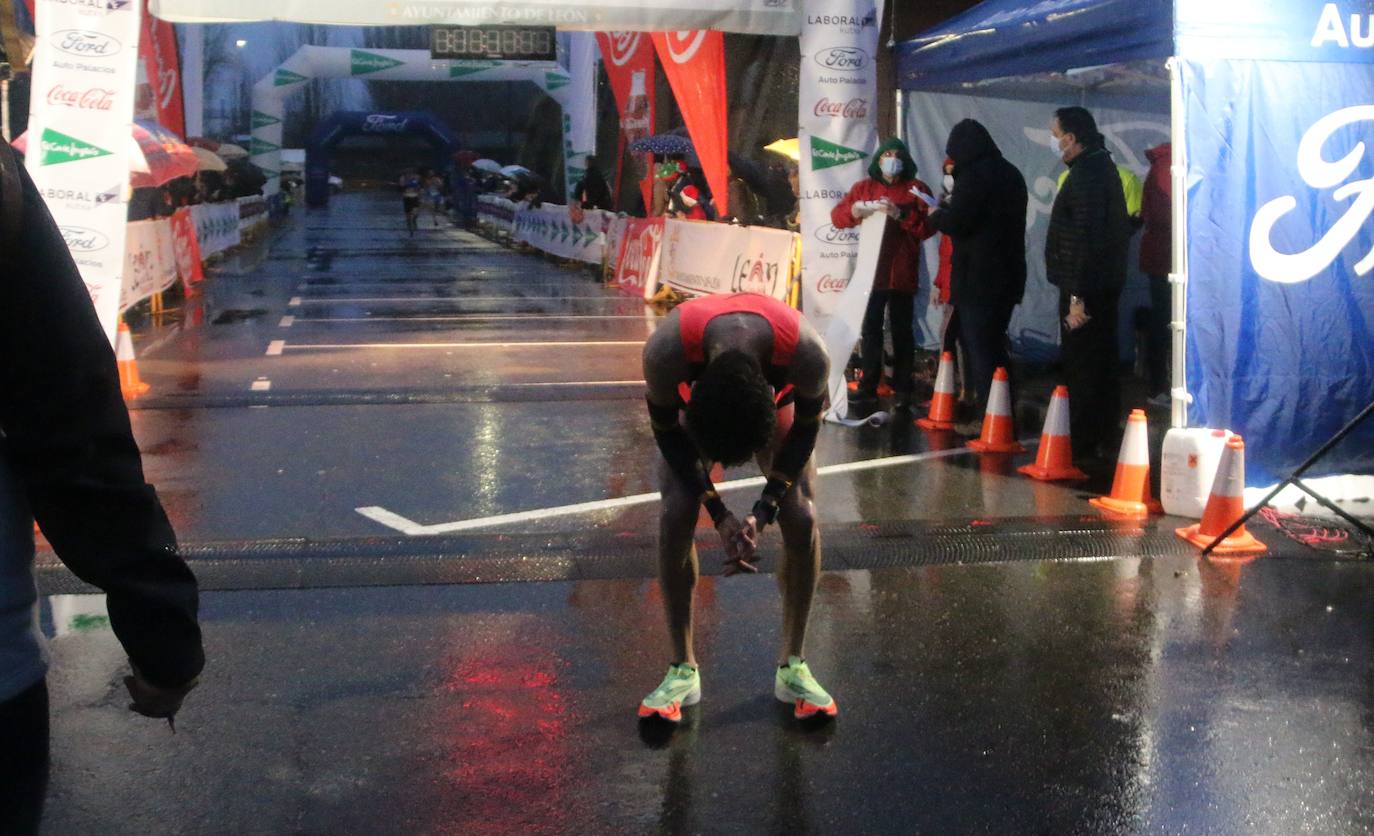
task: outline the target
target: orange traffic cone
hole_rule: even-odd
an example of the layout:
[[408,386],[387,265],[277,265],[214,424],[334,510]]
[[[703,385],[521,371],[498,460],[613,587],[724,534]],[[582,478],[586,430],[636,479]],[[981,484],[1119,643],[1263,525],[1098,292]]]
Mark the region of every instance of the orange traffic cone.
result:
[[941,356],[928,416],[915,422],[920,428],[931,430],[948,430],[953,428],[955,424],[956,394],[954,382],[954,355],[950,352],[943,352]]
[[980,437],[967,442],[966,446],[981,453],[1018,453],[1024,451],[1024,447],[1015,440],[1012,421],[1009,379],[1005,368],[998,367],[994,374]]
[[[1201,523],[1176,529],[1177,535],[1204,549],[1220,534],[1244,514],[1243,490],[1244,486],[1244,444],[1240,435],[1233,435],[1228,440],[1222,455]],[[1267,552],[1267,547],[1241,526],[1212,550],[1214,554],[1229,555],[1257,554]]]
[[119,319],[116,346],[116,356],[122,394],[125,399],[133,399],[147,393],[150,387],[140,379],[130,331],[126,323]]
[[1087,478],[1086,474],[1073,465],[1070,432],[1069,392],[1067,386],[1059,385],[1054,390],[1047,414],[1035,463],[1018,468],[1019,472],[1041,481],[1080,480]]
[[1097,508],[1132,518],[1145,518],[1152,512],[1162,511],[1158,503],[1153,501],[1150,486],[1150,470],[1147,420],[1144,410],[1136,409],[1130,413],[1120,452],[1110,495],[1091,499],[1090,504]]

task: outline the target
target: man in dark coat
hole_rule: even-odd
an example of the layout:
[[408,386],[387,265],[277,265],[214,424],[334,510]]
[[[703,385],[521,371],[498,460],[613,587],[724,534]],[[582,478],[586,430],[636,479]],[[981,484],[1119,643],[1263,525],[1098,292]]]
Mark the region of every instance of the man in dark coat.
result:
[[1070,390],[1072,442],[1077,455],[1111,457],[1121,411],[1117,327],[1119,298],[1126,276],[1131,226],[1118,170],[1090,113],[1079,106],[1057,109],[1050,130],[1070,171],[1052,206],[1045,252],[1047,279],[1060,290],[1061,358],[1064,376]]
[[953,162],[954,187],[947,201],[929,217],[929,225],[952,238],[953,246],[950,276],[950,300],[955,308],[959,333],[967,355],[970,382],[974,390],[980,412],[985,409],[995,368],[1009,366],[1005,337],[1012,312],[1022,298],[1026,281],[1025,232],[1028,196],[1024,177],[1005,159],[984,125],[968,118],[953,127],[946,146],[946,154]]

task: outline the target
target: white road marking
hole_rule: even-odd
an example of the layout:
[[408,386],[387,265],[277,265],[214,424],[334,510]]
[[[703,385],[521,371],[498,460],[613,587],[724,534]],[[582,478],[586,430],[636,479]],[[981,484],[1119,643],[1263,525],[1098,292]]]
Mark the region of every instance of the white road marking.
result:
[[271,383],[269,379],[265,377],[259,377],[257,380],[253,381],[250,387],[251,391],[269,391],[271,387]]
[[[382,349],[415,350],[498,348],[514,349],[537,348],[604,347],[633,346],[639,347],[644,345],[644,341],[579,341],[473,342],[415,343],[315,344],[286,345],[283,341],[273,341],[283,345],[276,353],[281,353],[281,350],[306,351],[311,350],[378,350]],[[269,348],[269,355],[274,352]]]
[[287,315],[282,317],[279,323],[279,327],[284,328],[288,328],[292,326],[296,318],[295,316]]
[[285,340],[274,340],[270,342],[266,352],[266,356],[280,356],[285,348]]
[[[356,507],[357,513],[410,536],[436,535],[541,520],[554,517],[589,513],[656,502],[661,498],[660,493],[654,492],[615,498],[431,525],[417,523],[379,506]],[[822,476],[896,466],[973,453],[969,448],[960,447],[953,449],[831,465],[819,468],[817,473]],[[763,476],[721,482],[715,487],[719,491],[724,491],[763,486],[767,481]]]
[[295,296],[290,299],[288,303],[288,307],[296,307],[300,306],[302,302],[302,298],[299,296]]

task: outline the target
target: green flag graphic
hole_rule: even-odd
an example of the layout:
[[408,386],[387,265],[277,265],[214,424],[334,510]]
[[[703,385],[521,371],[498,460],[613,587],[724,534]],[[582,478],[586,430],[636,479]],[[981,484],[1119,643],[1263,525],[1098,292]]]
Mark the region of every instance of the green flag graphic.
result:
[[403,65],[403,61],[397,60],[384,56],[360,50],[354,49],[350,51],[351,63],[351,74],[355,76],[378,72]]
[[51,129],[44,129],[41,139],[41,165],[52,165],[95,158],[111,154],[110,151]]
[[860,151],[827,141],[818,137],[812,136],[811,140],[812,170],[818,170],[846,164],[866,158],[869,153]]

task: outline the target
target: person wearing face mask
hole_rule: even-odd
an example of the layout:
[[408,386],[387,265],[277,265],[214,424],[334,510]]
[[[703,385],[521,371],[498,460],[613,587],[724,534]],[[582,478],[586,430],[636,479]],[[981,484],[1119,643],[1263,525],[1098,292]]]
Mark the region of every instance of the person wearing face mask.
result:
[[859,415],[876,411],[878,386],[883,367],[883,319],[886,312],[892,328],[895,408],[909,410],[912,405],[914,350],[914,301],[923,267],[920,250],[921,242],[935,233],[927,224],[928,207],[916,192],[932,197],[931,188],[916,178],[917,168],[904,142],[894,137],[881,143],[868,170],[869,177],[857,182],[832,210],[832,224],[837,228],[853,228],[875,213],[888,215],[872,290],[862,326],[862,380],[850,406]]
[[1005,338],[1013,309],[1021,301],[1026,281],[1025,228],[1028,199],[1026,183],[1018,169],[1005,159],[984,125],[967,118],[953,127],[946,145],[946,153],[953,162],[950,198],[932,213],[928,223],[953,241],[949,286],[959,337],[964,349],[979,421],[986,404],[995,368],[1010,368]]
[[1057,109],[1050,127],[1058,151],[1070,171],[1052,206],[1045,249],[1046,278],[1060,290],[1061,342],[1061,366],[1070,391],[1071,430],[1076,457],[1110,459],[1121,412],[1117,329],[1119,296],[1125,281],[1132,228],[1119,173],[1091,114],[1080,106]]

